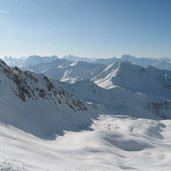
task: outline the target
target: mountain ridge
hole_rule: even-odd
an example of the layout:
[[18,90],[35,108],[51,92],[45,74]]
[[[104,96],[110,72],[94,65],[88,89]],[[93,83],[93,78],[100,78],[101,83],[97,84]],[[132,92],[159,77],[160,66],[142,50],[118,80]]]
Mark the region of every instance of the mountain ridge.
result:
[[[88,125],[90,124],[93,117],[97,116],[97,112],[93,109],[87,104],[73,96],[68,93],[64,88],[55,86],[52,81],[42,74],[37,74],[30,72],[26,71],[22,71],[16,67],[12,68],[8,66],[0,59],[0,91],[1,95],[0,100],[0,107],[2,110],[0,113],[0,121],[13,126],[37,136],[44,138],[54,138],[58,134],[63,134],[63,131],[68,129],[73,130],[88,129]],[[70,123],[65,119],[70,119]]]
[[[171,97],[170,88],[165,86],[163,80],[167,74],[169,82],[171,73],[168,71],[155,69],[154,67],[146,68],[140,67],[127,62],[120,62],[113,64],[107,66],[106,74],[103,78],[107,75],[107,79],[111,80],[113,85],[107,90],[104,86],[100,87],[91,80],[81,79],[82,75],[75,83],[71,84],[50,79],[42,73],[38,74],[28,71],[23,71],[17,67],[9,67],[0,59],[0,91],[1,95],[0,100],[0,107],[2,110],[0,113],[0,120],[6,124],[8,124],[37,136],[45,139],[47,138],[54,139],[56,135],[62,135],[65,130],[77,130],[88,129],[93,119],[97,118],[100,114],[106,113],[112,115],[128,115],[133,117],[158,119],[171,118],[170,114],[171,110]],[[138,84],[134,84],[142,73],[145,80],[145,82],[152,93],[149,93],[146,88],[142,87]],[[82,71],[83,67],[80,67],[80,72],[77,72],[78,75]],[[112,73],[111,77],[108,76],[108,72]],[[68,66],[73,67],[77,66],[80,62],[73,66]],[[84,65],[88,63],[84,62],[80,63]],[[128,79],[125,80],[125,72]],[[157,81],[152,83],[151,84],[152,79]],[[130,81],[131,77],[136,79]],[[156,90],[153,84],[156,84]],[[93,64],[93,70],[95,65],[97,64]],[[129,82],[123,82],[123,80],[128,81]]]

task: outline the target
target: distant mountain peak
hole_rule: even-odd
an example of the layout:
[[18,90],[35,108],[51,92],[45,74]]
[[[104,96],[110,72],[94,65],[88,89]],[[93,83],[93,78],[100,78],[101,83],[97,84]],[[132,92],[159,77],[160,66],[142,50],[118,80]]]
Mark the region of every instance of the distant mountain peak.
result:
[[144,67],[133,64],[131,62],[127,61],[120,61],[122,62],[118,62],[119,70],[123,70],[124,72],[129,71],[141,71],[145,69]]

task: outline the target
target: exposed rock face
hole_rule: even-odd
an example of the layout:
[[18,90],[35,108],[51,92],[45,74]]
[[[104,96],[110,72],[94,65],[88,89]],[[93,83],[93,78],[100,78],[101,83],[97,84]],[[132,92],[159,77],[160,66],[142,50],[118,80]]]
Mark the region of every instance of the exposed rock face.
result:
[[[0,67],[2,71],[2,75],[3,73],[9,80],[15,84],[15,93],[22,101],[26,101],[30,99],[35,100],[39,100],[40,98],[46,100],[48,99],[53,101],[53,103],[64,104],[65,104],[70,107],[73,111],[87,111],[87,108],[85,104],[81,101],[80,100],[73,97],[64,89],[62,87],[58,88],[54,85],[52,81],[42,74],[36,74],[32,72],[27,71],[23,71],[17,67],[11,67],[7,66],[5,62],[0,59]],[[3,82],[3,80],[0,81]]]

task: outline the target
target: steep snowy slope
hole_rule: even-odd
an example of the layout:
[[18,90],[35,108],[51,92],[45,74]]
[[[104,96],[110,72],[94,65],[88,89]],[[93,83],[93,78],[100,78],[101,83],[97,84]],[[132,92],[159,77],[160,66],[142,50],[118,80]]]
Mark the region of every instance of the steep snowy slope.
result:
[[37,75],[33,73],[29,72],[23,72],[16,67],[12,68],[8,67],[1,59],[0,61],[0,110],[0,121],[3,123],[8,124],[25,131],[42,138],[49,138],[53,139],[57,134],[62,134],[64,130],[76,130],[87,129],[91,122],[92,118],[97,116],[96,112],[91,109],[87,104],[72,96],[62,88],[56,88],[52,82],[45,76],[41,74]]
[[90,80],[96,76],[100,72],[105,68],[105,65],[98,64],[94,63],[91,63],[79,61],[80,62],[72,63],[68,69],[64,74],[62,79],[61,80],[61,81],[65,81],[71,83],[73,83],[79,81],[83,79],[88,79]]
[[98,75],[95,79],[95,83],[102,87],[107,88],[111,88],[116,86],[116,85],[134,92],[138,92],[146,94],[151,96],[158,97],[165,97],[171,99],[171,71],[164,70],[160,70],[153,67],[144,68],[127,62],[120,62],[122,63],[117,63],[109,66],[106,70]]

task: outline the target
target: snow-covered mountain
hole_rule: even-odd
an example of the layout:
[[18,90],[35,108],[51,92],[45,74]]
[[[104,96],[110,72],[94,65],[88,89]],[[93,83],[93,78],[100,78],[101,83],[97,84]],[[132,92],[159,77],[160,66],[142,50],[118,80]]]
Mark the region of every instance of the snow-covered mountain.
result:
[[[162,118],[171,118],[171,97],[165,96],[160,96],[155,97],[155,96],[149,94],[145,94],[128,90],[128,89],[120,87],[116,87],[109,89],[105,89],[98,86],[93,82],[88,80],[82,80],[84,81],[80,81],[73,84],[61,83],[63,82],[56,81],[56,84],[66,88],[65,89],[76,97],[94,106],[101,113],[106,113],[112,115],[128,115],[133,117],[144,118],[149,118],[153,119]],[[169,90],[168,93],[170,93]]]
[[30,56],[27,58],[26,59],[23,65],[23,67],[30,66],[42,63],[48,63],[56,60],[59,58],[56,56],[46,56],[42,57],[37,55],[32,55],[34,56]]
[[[156,58],[150,57],[146,58],[148,57],[137,57],[129,55],[123,55],[120,59],[123,61],[127,61],[132,63],[138,65],[145,67],[152,66],[156,67],[160,69],[166,69],[171,70],[171,58],[165,57]],[[160,65],[163,64],[163,66]]]
[[149,94],[153,96],[166,96],[170,98],[171,78],[171,71],[165,70],[161,70],[154,67],[149,67],[145,68],[137,65],[134,65],[128,62],[121,62],[113,64],[107,66],[104,71],[103,71],[96,76],[93,80],[98,85],[105,88],[112,88],[116,86],[122,87],[127,89],[131,91],[138,92],[146,94]]
[[81,57],[77,56],[71,55],[67,55],[63,57],[63,59],[68,60],[72,62],[84,61],[85,62],[92,62],[96,59],[94,58]]
[[49,77],[49,78],[64,81],[70,83],[74,83],[84,79],[93,81],[99,86],[105,88],[112,88],[117,86],[133,91],[155,96],[165,96],[170,98],[171,76],[171,71],[165,70],[161,70],[154,67],[149,67],[145,68],[125,61],[123,62],[118,62],[113,64],[107,65],[95,63],[90,63],[81,61],[72,63],[67,61],[60,59],[51,63],[45,64],[41,64],[25,68],[34,71],[38,73],[42,73]]
[[82,61],[72,62],[63,59],[59,59],[51,63],[41,64],[36,65],[32,66],[25,67],[22,69],[26,70],[30,70],[38,73],[42,73],[49,77],[49,78],[64,81],[71,83],[84,79],[90,79],[90,80],[96,76],[102,71],[104,70],[106,66],[102,64],[92,63]]
[[51,62],[45,62],[39,63],[35,65],[31,65],[23,67],[20,67],[24,70],[27,70],[32,71],[38,73],[46,73],[50,72],[49,76],[50,75],[52,75],[51,78],[53,78],[53,72],[52,72],[54,69],[54,74],[58,74],[56,72],[56,68],[62,68],[60,69],[68,67],[72,62],[64,59],[59,58]]
[[93,62],[97,63],[106,64],[112,64],[118,62],[126,61],[131,63],[134,64],[145,67],[152,66],[156,67],[160,69],[162,69],[171,70],[171,58],[163,57],[159,58],[147,57],[149,58],[145,57],[137,57],[129,55],[124,55],[119,58],[114,57],[112,58],[105,58],[107,59],[103,58],[94,60]]
[[126,61],[136,65],[142,66],[144,67],[153,66],[157,68],[162,69],[171,70],[171,58],[165,57],[158,58],[148,57],[137,57],[129,55],[123,55],[119,58],[115,57],[109,58],[92,58],[80,57],[72,55],[64,56],[63,58],[59,58],[56,56],[48,56],[42,57],[37,55],[33,55],[33,56],[18,58],[8,57],[4,57],[2,58],[7,64],[11,66],[26,67],[30,68],[30,66],[35,65],[34,67],[35,67],[41,63],[41,64],[45,64],[59,59],[63,59],[69,63],[73,63],[80,61],[92,63],[96,63],[108,65],[113,64],[117,62],[121,62]]
[[56,56],[44,56],[42,57],[38,55],[32,55],[34,56],[24,57],[18,58],[12,57],[8,57],[6,56],[2,58],[6,63],[10,66],[25,67],[34,65],[42,63],[48,63],[56,60],[59,58]]
[[90,124],[93,117],[97,116],[97,112],[93,110],[90,106],[77,98],[69,94],[64,88],[55,86],[52,81],[45,76],[41,74],[37,74],[27,71],[23,72],[17,67],[12,68],[8,66],[0,59],[0,110],[0,121],[5,124],[8,124],[42,138],[54,138],[58,134],[62,134],[64,130],[79,130],[84,128],[87,129]]
[[9,56],[10,57],[6,56],[1,58],[4,60],[2,61],[4,61],[10,66],[15,66],[22,67],[24,65],[25,61],[27,58],[24,57],[18,58],[13,57]]
[[152,66],[156,67],[160,69],[162,69],[171,70],[171,58],[167,57],[153,58],[155,57],[138,57],[130,55],[123,55],[119,58],[115,57],[109,58],[88,58],[84,57],[84,58],[72,55],[67,55],[69,56],[65,56],[64,59],[74,62],[81,61],[93,63],[105,64],[106,65],[113,64],[117,62],[121,62],[126,61],[130,62],[130,63],[145,67]]
[[[132,64],[129,62],[117,62],[117,63],[108,65],[92,63],[84,62],[79,61],[74,63],[63,66],[59,65],[43,72],[44,74],[53,79],[57,79],[65,82],[72,83],[77,83],[69,86],[75,91],[75,96],[89,102],[92,102],[99,105],[98,108],[106,113],[121,113],[127,115],[135,116],[139,115],[139,117],[144,116],[151,118],[151,113],[155,114],[158,113],[162,117],[170,117],[171,97],[171,71],[163,70],[158,69],[153,67],[148,67],[146,68]],[[105,88],[100,90],[100,87]],[[73,91],[69,89],[70,92]],[[124,100],[127,99],[127,102]],[[109,89],[111,90],[104,90]]]
[[[57,170],[64,171],[68,170],[75,171],[86,170],[84,171],[95,170],[101,171],[106,170],[112,171],[115,170],[149,170],[170,170],[171,150],[170,142],[171,118],[171,82],[170,80],[171,72],[166,70],[160,70],[153,67],[144,68],[127,62],[120,62],[110,65],[82,62],[69,62],[66,60],[62,59],[51,62],[39,64],[37,72],[42,71],[38,74],[28,71],[23,71],[17,67],[10,67],[0,59],[0,166],[0,170],[11,171],[43,171],[47,170],[52,171]],[[57,80],[52,80],[43,74],[53,68],[55,73],[60,71],[62,82]],[[45,70],[48,63],[49,70]],[[66,83],[73,82],[73,84]]]
[[[71,122],[75,123],[74,117],[78,116],[78,119],[84,117],[86,121],[82,121],[76,126],[83,125],[89,125],[92,118],[98,114],[103,113],[128,115],[136,117],[155,118],[170,118],[171,106],[171,71],[159,70],[151,67],[146,69],[127,62],[123,62],[110,65],[92,64],[84,62],[77,62],[68,66],[73,69],[66,73],[69,74],[62,77],[63,79],[70,78],[69,82],[73,81],[73,78],[76,78],[75,84],[69,84],[57,81],[52,81],[42,74],[36,74],[29,71],[22,71],[16,67],[8,67],[1,59],[1,74],[0,78],[1,82],[0,86],[1,92],[0,104],[3,110],[0,120],[10,124],[13,124],[17,127],[22,127],[23,123],[24,125],[24,130],[29,130],[29,121],[27,125],[25,123],[27,119],[31,120],[36,116],[36,122],[38,122],[41,112],[43,117],[47,118],[47,113],[51,113],[53,117],[50,117],[48,122],[52,122],[53,128],[55,127],[57,132],[61,133],[60,131],[67,129],[72,125],[68,126],[68,122],[64,120],[62,121],[67,123],[62,125],[58,122],[65,118],[60,114],[64,112],[67,118],[71,117]],[[11,113],[15,113],[21,117],[22,123],[15,125],[15,115]],[[35,115],[30,114],[26,114],[30,108]],[[34,127],[44,127],[40,123],[36,126],[33,123]],[[59,124],[60,128],[54,126]],[[10,115],[7,118],[3,115]],[[82,78],[86,78],[87,80],[82,80]],[[93,81],[88,80],[92,78]],[[97,86],[98,84],[102,87]]]
[[93,62],[95,63],[106,64],[106,65],[111,64],[122,61],[120,58],[113,57],[111,58],[99,58],[94,60]]

